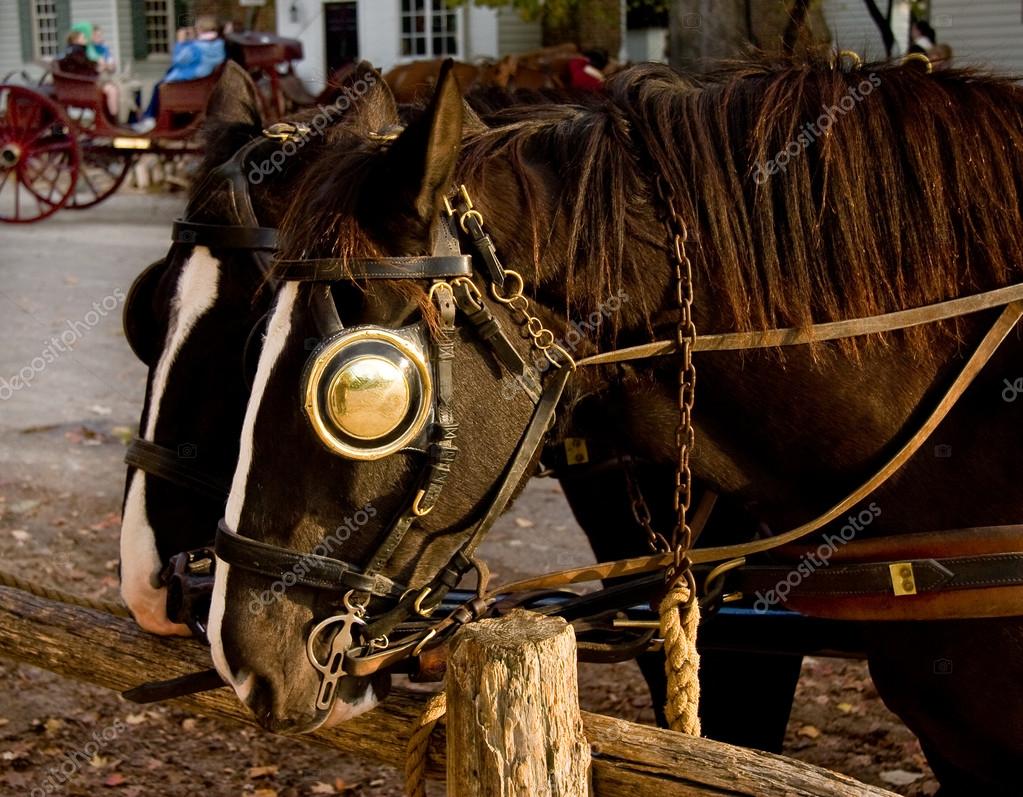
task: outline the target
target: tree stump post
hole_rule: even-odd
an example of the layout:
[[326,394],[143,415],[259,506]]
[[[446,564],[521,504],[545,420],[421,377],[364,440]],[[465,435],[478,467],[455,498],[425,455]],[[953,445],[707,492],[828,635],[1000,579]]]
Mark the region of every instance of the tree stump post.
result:
[[589,793],[590,748],[585,737],[578,702],[576,650],[574,631],[564,620],[517,610],[504,617],[471,623],[457,633],[449,658],[446,679],[447,705],[447,781],[449,797],[586,797]]

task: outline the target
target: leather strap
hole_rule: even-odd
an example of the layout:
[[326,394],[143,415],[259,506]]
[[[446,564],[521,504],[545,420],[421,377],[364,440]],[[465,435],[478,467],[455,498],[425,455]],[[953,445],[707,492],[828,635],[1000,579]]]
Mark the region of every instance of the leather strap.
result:
[[211,248],[276,250],[278,245],[278,231],[274,228],[211,224],[203,224],[178,218],[172,225],[172,240],[176,243],[205,246]]
[[892,568],[910,568],[915,593],[942,592],[990,587],[1023,586],[1023,552],[966,557],[913,559],[900,562],[869,562],[840,565],[834,564],[816,568],[793,586],[785,580],[794,572],[790,565],[748,565],[738,569],[729,580],[729,589],[734,585],[749,597],[756,592],[769,592],[784,582],[791,587],[788,593],[795,597],[877,595],[895,595]]
[[[821,515],[785,533],[750,542],[717,547],[694,549],[689,552],[689,559],[694,564],[723,561],[773,550],[803,538],[827,525],[874,492],[911,458],[945,417],[1023,315],[1023,302],[1013,302],[1004,309],[937,406],[918,431],[870,478],[838,503]],[[645,573],[666,568],[674,562],[674,554],[670,552],[570,569],[513,583],[497,588],[500,592],[552,588],[589,581]]]
[[[564,366],[552,375],[512,458],[495,488],[495,492],[484,513],[460,548],[453,556],[446,566],[429,584],[429,599],[422,607],[428,611],[436,605],[470,568],[474,552],[509,503],[546,436],[568,379],[572,371]],[[411,592],[394,608],[367,624],[363,631],[369,639],[387,634],[408,616],[417,595]],[[451,622],[445,621],[441,625],[447,628]],[[352,656],[358,659],[358,651]],[[346,663],[346,673],[350,671]]]
[[[1023,300],[1023,282],[1010,286],[917,308],[869,317],[817,324],[804,328],[786,328],[752,332],[707,334],[698,336],[693,351],[746,350],[815,343],[893,331],[951,319]],[[676,341],[662,340],[589,356],[577,361],[578,366],[602,365],[677,354]]]
[[124,456],[124,462],[128,465],[182,487],[192,490],[216,501],[225,501],[231,485],[188,464],[179,456],[178,452],[136,436],[129,445]]
[[429,255],[427,256],[389,257],[350,260],[333,258],[279,261],[274,272],[275,277],[284,281],[320,281],[421,279],[425,280],[442,279],[472,275],[471,257],[464,255]]
[[400,598],[406,590],[381,574],[366,575],[356,566],[344,561],[311,553],[304,554],[243,537],[227,527],[222,519],[218,524],[215,548],[217,557],[231,566],[280,580],[289,581],[293,578],[293,583],[313,588],[342,592],[350,589],[381,597]]

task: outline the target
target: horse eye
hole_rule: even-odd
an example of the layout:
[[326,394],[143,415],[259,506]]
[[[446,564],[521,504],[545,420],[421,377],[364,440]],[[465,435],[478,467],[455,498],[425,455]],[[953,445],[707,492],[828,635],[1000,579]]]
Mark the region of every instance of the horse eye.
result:
[[418,332],[410,330],[396,332],[372,327],[345,330],[326,340],[313,352],[306,367],[303,387],[305,412],[322,443],[331,451],[351,459],[364,460],[378,459],[405,448],[419,436],[430,417],[433,407],[431,370]]
[[359,440],[377,440],[393,432],[407,415],[411,401],[411,387],[402,366],[408,362],[406,358],[401,358],[404,362],[396,362],[380,356],[370,355],[355,358],[338,369],[329,383],[327,412],[336,425],[347,434]]

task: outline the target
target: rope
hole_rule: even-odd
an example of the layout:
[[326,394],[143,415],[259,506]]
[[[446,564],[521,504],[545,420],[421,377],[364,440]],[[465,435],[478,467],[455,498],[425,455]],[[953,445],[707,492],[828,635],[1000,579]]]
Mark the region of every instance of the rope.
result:
[[121,617],[131,617],[130,613],[124,605],[118,602],[107,601],[85,597],[54,588],[41,585],[0,569],[0,586],[14,588],[41,598],[94,610]]
[[695,599],[686,607],[690,597],[690,588],[686,579],[680,579],[669,591],[659,606],[661,633],[664,640],[665,664],[667,679],[667,697],[665,712],[669,727],[675,731],[695,736],[700,736],[699,703],[699,656],[696,646],[697,629],[699,622],[699,603]]
[[443,691],[434,695],[426,702],[423,712],[413,726],[406,749],[405,778],[405,789],[407,797],[426,797],[426,769],[430,736],[435,727],[446,711],[446,695]]

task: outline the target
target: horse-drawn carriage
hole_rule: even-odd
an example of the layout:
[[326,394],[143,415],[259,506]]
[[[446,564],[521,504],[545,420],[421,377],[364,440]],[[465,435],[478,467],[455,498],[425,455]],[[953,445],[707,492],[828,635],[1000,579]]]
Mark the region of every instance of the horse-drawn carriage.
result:
[[[154,129],[142,134],[122,125],[108,113],[99,77],[63,72],[55,63],[34,86],[0,83],[0,222],[27,223],[43,220],[62,208],[81,209],[92,207],[112,195],[123,183],[137,155],[143,152],[172,156],[200,152],[199,135],[206,105],[222,70],[195,80],[158,84],[159,110]],[[300,42],[266,34],[246,33],[227,37],[229,56],[243,66],[260,85],[264,117],[275,118],[309,100],[290,65],[303,56]]]

